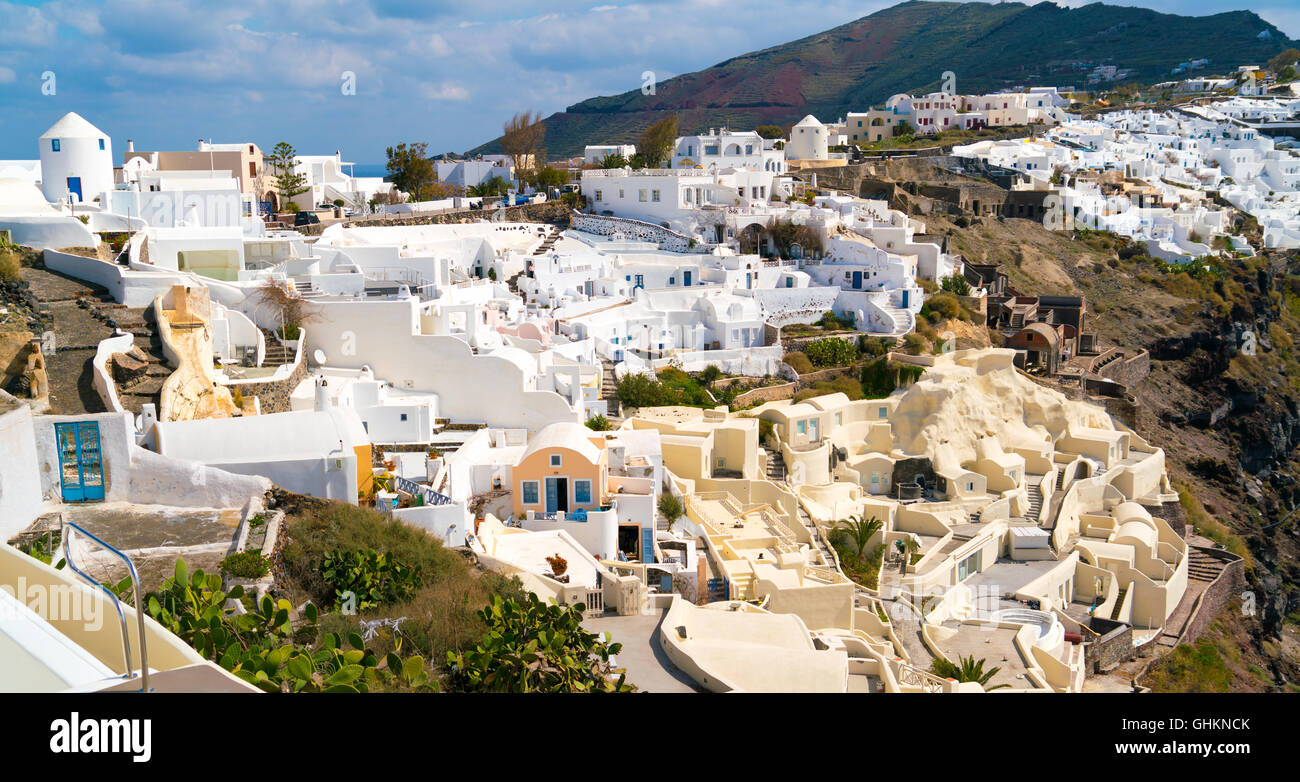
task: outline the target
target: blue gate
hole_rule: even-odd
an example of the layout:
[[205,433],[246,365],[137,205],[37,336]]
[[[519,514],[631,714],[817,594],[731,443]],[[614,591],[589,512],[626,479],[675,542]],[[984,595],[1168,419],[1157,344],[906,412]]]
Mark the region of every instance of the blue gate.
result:
[[93,421],[55,423],[56,442],[60,458],[62,498],[65,502],[80,502],[101,500],[105,499],[98,423]]

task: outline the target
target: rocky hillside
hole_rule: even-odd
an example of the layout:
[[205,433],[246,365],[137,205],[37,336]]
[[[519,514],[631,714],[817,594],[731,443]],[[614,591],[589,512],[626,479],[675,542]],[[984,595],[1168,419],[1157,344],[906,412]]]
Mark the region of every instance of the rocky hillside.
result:
[[1080,294],[1088,296],[1095,329],[1106,342],[1152,351],[1152,374],[1133,390],[1139,403],[1138,432],[1167,452],[1171,476],[1181,490],[1188,520],[1198,532],[1247,557],[1249,586],[1254,612],[1223,619],[1260,671],[1236,679],[1233,688],[1293,689],[1300,684],[1300,513],[1290,515],[1300,504],[1300,461],[1295,450],[1300,443],[1300,257],[1300,253],[1271,253],[1225,263],[1221,273],[1197,278],[1148,263],[1121,238],[1097,233],[1081,236],[1050,232],[1034,220],[958,219],[929,215],[924,218],[932,237],[949,236],[950,249],[976,261],[1002,263],[1014,287],[1026,294]]
[[[1100,64],[1132,70],[1131,79],[1148,83],[1166,79],[1172,67],[1191,58],[1208,57],[1215,68],[1262,62],[1294,43],[1254,13],[1238,11],[1198,17],[1163,14],[1146,9],[1094,3],[1080,8],[1062,8],[1050,3],[912,2],[900,4],[816,35],[730,59],[709,68],[661,82],[654,95],[643,95],[640,90],[585,100],[547,118],[546,145],[553,157],[581,154],[584,144],[633,142],[640,131],[668,113],[678,113],[683,134],[724,125],[743,130],[767,123],[789,125],[810,113],[827,120],[881,103],[893,94],[938,89],[944,71],[953,71],[959,92],[981,92],[1020,85],[1041,84],[1086,86],[1088,71]],[[499,138],[471,150],[468,154],[500,151]]]

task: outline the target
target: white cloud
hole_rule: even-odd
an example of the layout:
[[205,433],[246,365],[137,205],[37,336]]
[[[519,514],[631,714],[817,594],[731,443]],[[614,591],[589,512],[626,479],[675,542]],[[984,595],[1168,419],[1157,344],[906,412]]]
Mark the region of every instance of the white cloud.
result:
[[469,93],[463,86],[452,83],[433,84],[423,83],[420,86],[420,92],[423,97],[430,100],[438,100],[463,101],[469,97]]

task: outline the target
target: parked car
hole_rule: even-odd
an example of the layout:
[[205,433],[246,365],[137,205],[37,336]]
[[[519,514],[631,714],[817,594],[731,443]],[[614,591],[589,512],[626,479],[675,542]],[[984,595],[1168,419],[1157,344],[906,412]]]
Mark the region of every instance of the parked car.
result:
[[295,227],[300,227],[320,223],[319,217],[313,211],[299,211],[295,217]]

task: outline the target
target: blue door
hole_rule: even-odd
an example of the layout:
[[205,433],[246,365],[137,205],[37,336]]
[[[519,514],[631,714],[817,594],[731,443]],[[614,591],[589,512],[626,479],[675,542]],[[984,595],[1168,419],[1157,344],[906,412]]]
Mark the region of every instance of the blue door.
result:
[[78,502],[103,500],[105,496],[102,472],[98,424],[93,421],[55,424],[56,441],[60,459],[62,499],[66,502]]
[[553,513],[558,510],[559,500],[558,481],[554,478],[545,478],[546,505],[546,513]]
[[909,293],[906,289],[902,293],[902,308],[907,309],[909,305]]
[[684,286],[691,286],[692,282],[692,271],[686,269],[683,274],[683,282]]
[[634,288],[644,288],[644,275],[638,273],[635,277]]
[[77,202],[83,201],[82,194],[81,177],[67,177],[67,186],[69,193],[75,193]]
[[653,547],[653,539],[654,531],[652,527],[642,527],[641,557],[640,558],[642,563],[651,563],[655,562]]
[[858,271],[854,271],[852,274],[852,285],[853,289],[861,289],[862,279],[862,272]]

